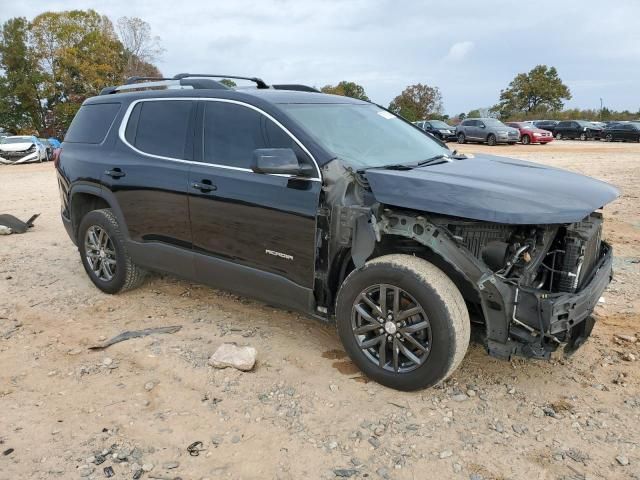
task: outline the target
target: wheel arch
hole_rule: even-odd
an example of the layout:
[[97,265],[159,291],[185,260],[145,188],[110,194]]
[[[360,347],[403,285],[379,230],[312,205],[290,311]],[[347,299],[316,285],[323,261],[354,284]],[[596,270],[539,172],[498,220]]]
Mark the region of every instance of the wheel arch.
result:
[[77,238],[78,229],[83,217],[88,213],[94,210],[110,208],[118,221],[122,232],[125,238],[129,238],[128,230],[121,210],[113,193],[93,184],[79,184],[72,187],[70,193],[70,214],[74,238]]

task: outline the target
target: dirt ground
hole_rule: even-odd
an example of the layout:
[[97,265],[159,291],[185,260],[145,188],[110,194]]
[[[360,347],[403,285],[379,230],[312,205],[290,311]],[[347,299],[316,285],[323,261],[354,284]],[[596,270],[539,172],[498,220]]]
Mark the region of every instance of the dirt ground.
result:
[[[563,141],[544,146],[497,146],[463,145],[460,151],[485,152],[533,160],[584,173],[618,185],[622,197],[605,209],[607,239],[614,244],[616,277],[596,311],[598,321],[591,340],[572,357],[543,362],[526,360],[500,361],[488,357],[481,346],[473,343],[460,369],[443,386],[418,392],[400,393],[366,380],[346,358],[332,326],[244,298],[169,277],[152,275],[141,288],[115,297],[100,293],[89,280],[59,218],[59,200],[54,169],[50,163],[0,168],[0,211],[25,219],[34,213],[42,213],[30,233],[0,237],[0,479],[43,479],[106,478],[104,467],[112,467],[115,479],[133,478],[133,471],[144,465],[143,479],[305,479],[345,477],[381,479],[589,479],[640,478],[640,343],[621,340],[615,334],[640,335],[640,145]],[[223,341],[252,346],[259,352],[255,371],[215,370],[206,364],[208,358]],[[181,325],[179,333],[128,340],[99,352],[87,348],[126,330]],[[199,456],[188,455],[187,446],[201,440]]]

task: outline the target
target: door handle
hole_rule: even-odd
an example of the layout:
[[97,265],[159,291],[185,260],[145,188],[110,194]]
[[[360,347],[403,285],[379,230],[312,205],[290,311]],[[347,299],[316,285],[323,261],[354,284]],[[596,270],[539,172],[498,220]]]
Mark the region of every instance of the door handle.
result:
[[120,168],[113,168],[115,169],[105,171],[105,174],[115,179],[123,177],[126,175]]
[[211,180],[205,179],[204,179],[200,182],[192,182],[190,186],[194,189],[199,190],[203,193],[208,193],[217,189],[217,186],[212,183]]

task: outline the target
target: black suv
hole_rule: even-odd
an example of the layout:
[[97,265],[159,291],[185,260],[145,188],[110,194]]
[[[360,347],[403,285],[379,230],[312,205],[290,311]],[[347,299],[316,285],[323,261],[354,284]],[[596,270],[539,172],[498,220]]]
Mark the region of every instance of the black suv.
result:
[[553,132],[556,139],[578,139],[585,141],[591,139],[600,139],[602,135],[603,129],[591,122],[580,120],[575,120],[573,121],[560,121],[555,127]]
[[297,310],[337,324],[338,333],[350,357],[370,377],[387,386],[407,390],[430,386],[449,376],[463,360],[469,342],[472,317],[479,326],[488,353],[506,359],[515,354],[545,359],[561,345],[573,350],[587,338],[593,326],[592,310],[612,277],[612,249],[602,238],[602,214],[594,211],[618,197],[617,189],[601,181],[534,163],[491,156],[466,157],[455,153],[405,120],[372,103],[345,97],[321,94],[301,85],[271,86],[256,78],[257,89],[230,89],[206,76],[182,74],[168,80],[111,87],[84,102],[72,123],[56,162],[62,205],[62,219],[90,279],[102,291],[113,294],[139,285],[146,269],[170,273]]
[[442,141],[446,142],[449,141],[456,141],[457,139],[455,131],[455,127],[448,124],[440,120],[424,120],[420,121],[414,122],[415,125],[438,138]]
[[618,122],[609,124],[605,128],[602,133],[602,137],[608,142],[617,141],[625,141],[640,142],[640,122]]

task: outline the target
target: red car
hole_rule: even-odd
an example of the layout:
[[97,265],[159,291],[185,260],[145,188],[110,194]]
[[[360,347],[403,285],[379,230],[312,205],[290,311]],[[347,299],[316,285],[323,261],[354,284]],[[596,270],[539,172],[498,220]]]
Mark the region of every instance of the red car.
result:
[[534,143],[545,144],[554,140],[554,138],[551,132],[536,127],[530,123],[520,122],[511,122],[506,124],[519,130],[520,134],[521,143],[525,145]]

